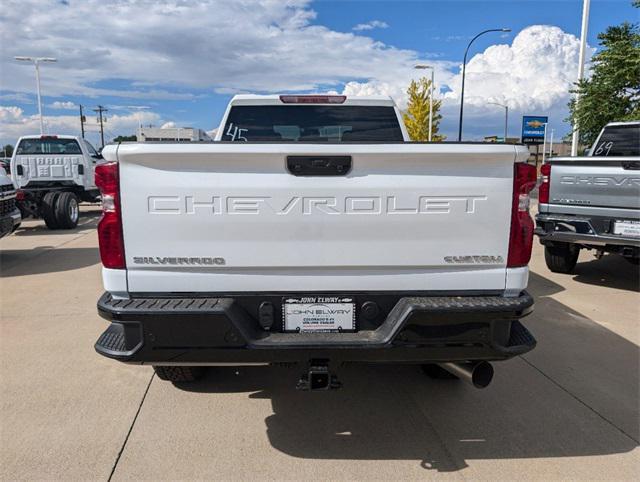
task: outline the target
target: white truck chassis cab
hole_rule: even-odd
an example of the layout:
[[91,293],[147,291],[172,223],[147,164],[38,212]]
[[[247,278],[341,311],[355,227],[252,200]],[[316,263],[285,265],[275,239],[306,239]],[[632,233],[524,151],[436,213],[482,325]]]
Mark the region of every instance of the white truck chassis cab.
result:
[[326,389],[340,386],[334,370],[344,362],[393,362],[421,364],[431,376],[455,375],[483,388],[492,378],[491,360],[504,360],[533,349],[536,341],[519,320],[532,310],[533,300],[526,290],[534,225],[529,213],[529,193],[535,184],[535,168],[525,163],[528,153],[524,146],[472,143],[410,143],[397,109],[390,98],[329,96],[236,96],[229,105],[214,143],[124,143],[104,148],[105,163],[96,168],[96,182],[102,193],[104,215],[98,228],[106,292],[98,302],[98,312],[111,323],[96,343],[98,353],[123,362],[153,365],[159,377],[176,382],[197,379],[206,366],[295,362],[305,368],[297,386],[307,389]]
[[79,201],[98,202],[99,191],[94,182],[94,171],[96,163],[103,158],[86,140],[75,136],[45,136],[24,136],[19,139],[11,162],[11,171],[14,183],[18,189],[18,205],[23,216],[42,217],[49,229],[71,229],[77,226],[79,218]]

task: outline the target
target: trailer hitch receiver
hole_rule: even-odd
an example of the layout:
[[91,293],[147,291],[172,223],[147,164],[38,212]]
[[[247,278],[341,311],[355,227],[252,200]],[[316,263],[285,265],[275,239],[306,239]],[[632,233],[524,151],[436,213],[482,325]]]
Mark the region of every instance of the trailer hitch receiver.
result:
[[306,374],[302,375],[296,387],[298,390],[313,391],[327,390],[340,388],[343,385],[338,380],[336,375],[331,373],[327,363],[312,363],[309,368]]

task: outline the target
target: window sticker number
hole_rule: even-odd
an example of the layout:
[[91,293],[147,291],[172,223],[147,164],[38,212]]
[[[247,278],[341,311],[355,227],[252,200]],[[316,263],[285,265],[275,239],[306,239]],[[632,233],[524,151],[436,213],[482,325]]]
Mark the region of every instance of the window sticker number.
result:
[[230,123],[225,135],[230,137],[232,141],[243,141],[247,142],[248,140],[243,134],[248,132],[248,129],[239,128]]
[[609,141],[607,142],[602,142],[596,150],[594,154],[596,156],[608,156],[609,153],[613,146],[613,141]]

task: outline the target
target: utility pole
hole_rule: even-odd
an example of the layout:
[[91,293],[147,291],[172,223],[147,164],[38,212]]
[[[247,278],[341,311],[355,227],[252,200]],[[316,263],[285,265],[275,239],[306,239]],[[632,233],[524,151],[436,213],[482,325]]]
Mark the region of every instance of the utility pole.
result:
[[98,104],[97,109],[93,109],[93,111],[98,113],[99,117],[100,128],[101,138],[101,145],[103,149],[104,147],[104,138],[103,117],[103,112],[107,112],[109,110]]
[[[578,83],[582,80],[584,73],[584,69],[586,45],[586,39],[587,35],[589,14],[590,0],[584,0],[583,9],[581,31],[581,39],[579,53],[578,78]],[[575,124],[573,127],[571,152],[571,156],[577,156],[579,136],[579,125]],[[576,107],[579,100],[578,96],[576,93]]]
[[80,103],[79,107],[80,115],[81,132],[81,136],[84,140],[85,136],[84,123],[86,120],[86,119],[83,113],[83,107]]

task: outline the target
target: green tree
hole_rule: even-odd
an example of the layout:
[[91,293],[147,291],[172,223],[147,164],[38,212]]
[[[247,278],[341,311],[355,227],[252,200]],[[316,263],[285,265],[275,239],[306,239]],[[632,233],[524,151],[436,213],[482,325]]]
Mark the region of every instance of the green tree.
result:
[[[572,93],[579,95],[569,101],[570,116],[568,120],[579,129],[580,143],[584,145],[591,145],[604,125],[610,122],[640,119],[640,32],[638,25],[626,22],[620,25],[610,27],[598,36],[602,49],[592,57],[591,77],[578,82]],[[634,6],[639,7],[640,2],[635,1]]]
[[2,154],[0,154],[4,157],[12,157],[14,149],[13,145],[9,144],[3,146]]
[[114,142],[118,143],[119,142],[127,142],[134,141],[134,143],[137,139],[136,135],[132,135],[126,136],[121,135],[114,138],[113,141]]
[[[418,81],[412,80],[407,90],[409,98],[407,109],[403,114],[403,118],[410,138],[414,141],[427,141],[429,136],[429,124],[430,102],[429,96],[431,84],[431,80],[425,77],[421,77]],[[446,137],[438,134],[440,121],[442,117],[439,113],[442,101],[434,98],[433,103],[432,136],[432,141],[437,142],[443,141]]]

